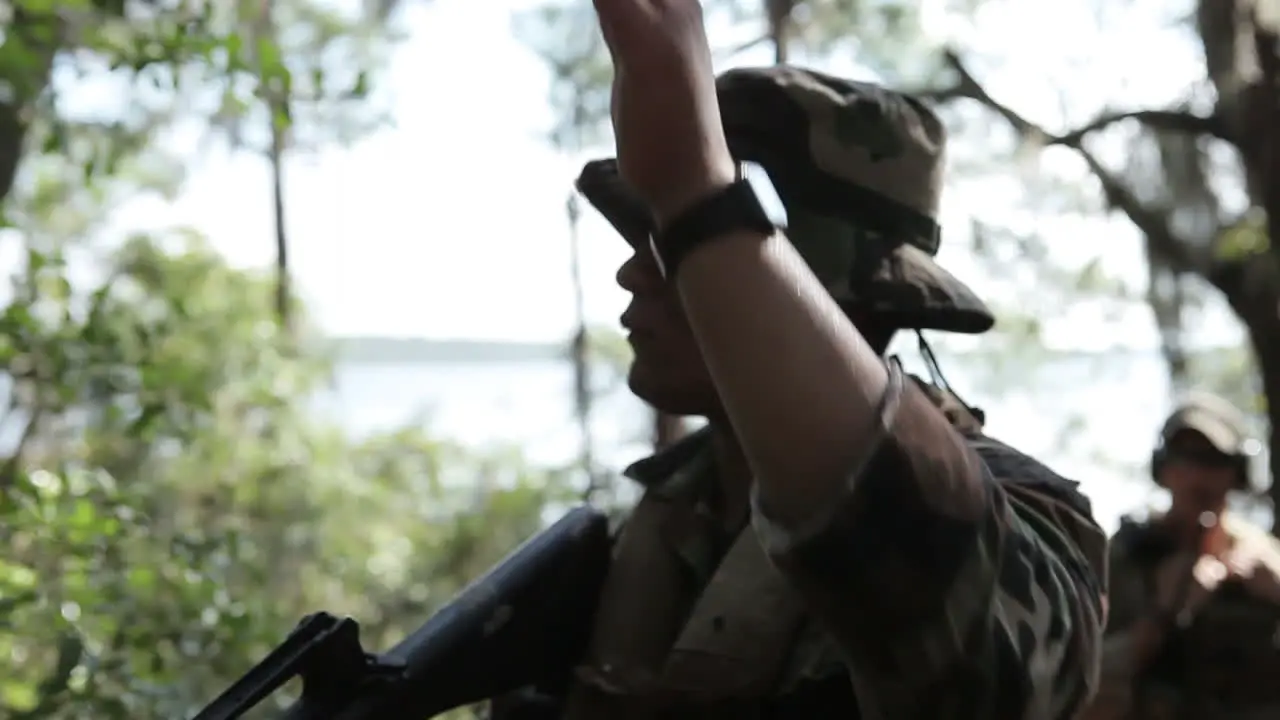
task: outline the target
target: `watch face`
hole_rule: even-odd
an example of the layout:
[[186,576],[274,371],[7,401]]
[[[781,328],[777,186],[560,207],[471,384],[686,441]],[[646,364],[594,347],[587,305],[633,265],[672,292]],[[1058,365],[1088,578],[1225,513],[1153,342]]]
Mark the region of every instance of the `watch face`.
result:
[[742,178],[747,180],[765,212],[776,227],[784,229],[787,227],[787,215],[786,210],[766,170],[757,163],[749,162],[741,162]]

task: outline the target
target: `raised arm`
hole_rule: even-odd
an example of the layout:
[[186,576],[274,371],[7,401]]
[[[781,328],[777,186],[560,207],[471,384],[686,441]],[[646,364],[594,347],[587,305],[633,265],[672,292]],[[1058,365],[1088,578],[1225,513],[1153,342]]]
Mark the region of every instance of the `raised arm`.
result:
[[[741,230],[698,243],[671,275],[721,401],[754,475],[755,520],[767,548],[844,648],[864,717],[903,719],[1067,718],[1085,698],[1096,679],[1101,613],[1100,585],[1075,548],[1081,540],[1063,525],[1071,510],[1005,489],[918,388],[906,384],[866,342],[793,246],[779,233]],[[660,227],[735,182],[735,170],[722,127],[700,4],[694,0],[594,0],[616,67],[613,114],[621,175],[655,213]]]

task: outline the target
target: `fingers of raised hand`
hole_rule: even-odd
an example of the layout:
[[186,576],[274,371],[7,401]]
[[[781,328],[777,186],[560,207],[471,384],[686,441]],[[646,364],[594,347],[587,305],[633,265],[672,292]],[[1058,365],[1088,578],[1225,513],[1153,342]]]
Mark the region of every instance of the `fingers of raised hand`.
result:
[[621,47],[625,47],[629,37],[641,31],[642,27],[652,22],[653,9],[650,0],[593,0],[599,23],[606,42],[615,55]]
[[614,55],[615,61],[644,62],[645,58],[657,54],[667,54],[672,48],[685,46],[691,35],[689,30],[701,28],[702,9],[700,0],[593,0],[603,34]]

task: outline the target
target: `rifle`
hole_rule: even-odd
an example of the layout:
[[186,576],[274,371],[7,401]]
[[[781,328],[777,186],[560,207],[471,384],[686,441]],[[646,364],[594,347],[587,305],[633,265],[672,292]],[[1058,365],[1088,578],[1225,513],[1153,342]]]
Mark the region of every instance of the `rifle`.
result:
[[367,653],[361,646],[357,621],[321,612],[306,617],[275,650],[195,716],[194,720],[236,720],[295,676],[303,679],[302,697],[280,716],[284,720],[419,720],[535,683],[553,681],[576,661],[587,641],[598,593],[611,557],[607,517],[584,505],[569,512],[548,529],[532,537],[457,596],[386,654]]

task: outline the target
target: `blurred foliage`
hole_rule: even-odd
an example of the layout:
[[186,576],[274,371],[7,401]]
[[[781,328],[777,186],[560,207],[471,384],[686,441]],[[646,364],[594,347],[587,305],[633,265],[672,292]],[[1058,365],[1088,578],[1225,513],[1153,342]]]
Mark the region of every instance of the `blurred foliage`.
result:
[[[385,648],[426,619],[432,610],[542,525],[549,509],[572,498],[569,475],[530,467],[517,452],[474,452],[414,427],[356,439],[313,409],[332,377],[329,350],[300,312],[292,334],[283,332],[273,313],[271,278],[229,268],[198,232],[181,228],[120,238],[111,216],[120,203],[145,192],[175,193],[192,158],[172,156],[160,141],[176,121],[198,120],[237,146],[258,147],[271,108],[286,96],[291,148],[347,141],[381,122],[374,81],[391,47],[393,2],[362,3],[345,15],[329,3],[294,0],[273,4],[269,27],[259,1],[224,4],[94,0],[53,3],[24,0],[4,9],[6,26],[0,52],[0,193],[5,259],[13,274],[0,311],[0,542],[8,549],[0,559],[0,717],[21,720],[73,718],[160,720],[188,717],[281,641],[302,615],[321,609],[359,617],[368,647]],[[113,107],[83,107],[77,90],[93,85],[121,90]]]
[[1221,231],[1216,239],[1214,250],[1216,258],[1222,261],[1239,261],[1250,256],[1263,255],[1270,251],[1270,239],[1267,233],[1267,224],[1266,211],[1260,208],[1253,207],[1238,220]]
[[[396,0],[339,7],[319,0],[290,0],[273,3],[245,0],[227,3],[159,2],[152,0],[73,0],[55,3],[21,0],[1,10],[7,24],[0,48],[0,199],[8,195],[23,151],[63,155],[78,166],[86,178],[115,171],[118,161],[153,141],[156,131],[173,121],[201,118],[235,146],[264,146],[270,106],[290,131],[290,148],[307,148],[333,141],[349,142],[386,120],[374,80],[383,69],[399,36],[392,21]],[[79,92],[94,86],[108,89],[118,102],[85,106]]]
[[328,369],[281,334],[270,313],[270,282],[228,268],[192,233],[133,239],[115,255],[108,280],[86,293],[71,292],[63,264],[32,250],[13,282],[14,299],[0,317],[4,340],[0,355],[9,378],[1,484],[0,529],[9,550],[0,566],[0,697],[7,717],[173,718],[188,715],[283,637],[298,616],[321,607],[358,616],[372,645],[381,646],[425,619],[431,609],[541,525],[543,505],[556,498],[557,479],[526,468],[518,456],[483,457],[409,429],[356,442],[310,415],[308,400],[320,391]]
[[[851,57],[873,73],[920,84],[932,78],[940,67],[932,51],[937,49],[934,39],[922,31],[920,4],[895,0],[716,0],[704,4],[717,38],[727,38],[715,49],[722,60],[736,62],[745,51],[767,46],[774,55],[786,55],[793,61],[821,60],[837,56]],[[514,32],[548,67],[552,76],[550,100],[557,117],[549,135],[556,146],[577,151],[611,139],[609,118],[612,65],[596,22],[592,3],[586,0],[549,0],[514,17]],[[786,11],[776,28],[769,19],[774,10]],[[976,4],[977,0],[959,0],[966,9]]]
[[564,483],[527,467],[518,456],[481,456],[411,428],[355,442],[309,413],[309,400],[322,390],[328,367],[282,334],[270,313],[271,284],[266,279],[230,269],[192,232],[177,232],[161,238],[134,238],[113,256],[108,279],[85,292],[73,291],[57,258],[31,250],[13,280],[13,300],[0,316],[8,399],[0,474],[0,533],[9,549],[0,565],[0,706],[12,718],[175,718],[189,715],[281,639],[300,616],[320,608],[358,616],[373,647],[389,644],[542,523],[543,509]]
[[557,0],[514,15],[513,30],[546,64],[551,73],[550,102],[555,113],[553,126],[549,130],[549,139],[555,147],[571,151],[578,151],[611,140],[610,93],[613,71],[607,48],[600,33],[592,3],[580,0]]

